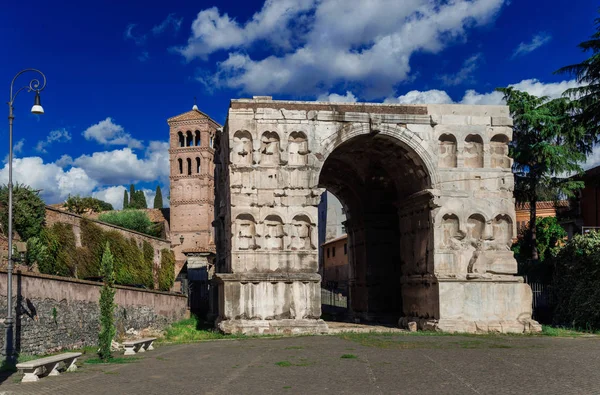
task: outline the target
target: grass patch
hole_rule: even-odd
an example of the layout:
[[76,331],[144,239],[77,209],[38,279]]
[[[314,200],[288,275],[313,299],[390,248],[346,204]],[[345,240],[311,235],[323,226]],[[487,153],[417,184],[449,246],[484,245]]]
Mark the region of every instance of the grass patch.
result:
[[542,325],[542,335],[546,336],[555,337],[577,337],[587,335],[599,335],[600,331],[589,331],[573,329],[574,328],[555,327],[547,325]]
[[358,357],[356,355],[352,354],[344,354],[339,358],[344,359],[357,359]]
[[288,350],[297,350],[304,349],[304,347],[302,346],[289,346],[291,347],[286,347],[283,349]]
[[287,361],[279,361],[274,364],[280,367],[289,367],[294,365],[291,362]]
[[108,359],[108,361],[104,361],[99,358],[92,358],[85,360],[84,364],[123,364],[132,363],[140,359],[139,357],[116,357]]
[[228,338],[239,338],[244,336],[234,335],[225,335],[215,330],[197,317],[193,316],[189,318],[175,323],[165,330],[165,335],[157,342],[162,343],[189,343]]
[[111,371],[107,371],[105,372],[104,373],[104,374],[115,375],[119,374],[119,372]]

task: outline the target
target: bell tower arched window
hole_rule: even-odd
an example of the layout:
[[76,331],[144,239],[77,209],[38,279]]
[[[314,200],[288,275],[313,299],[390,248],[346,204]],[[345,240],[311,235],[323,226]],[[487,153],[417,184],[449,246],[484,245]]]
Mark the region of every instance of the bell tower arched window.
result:
[[189,146],[193,146],[193,136],[191,131],[187,131],[186,134],[186,146],[191,147]]
[[192,163],[191,158],[187,158],[187,175],[192,175]]
[[179,170],[179,174],[183,174],[183,162],[181,158],[178,159]]
[[178,133],[178,141],[179,147],[184,147],[185,145],[184,136],[182,132],[180,130]]
[[200,146],[201,144],[201,135],[200,131],[196,130],[195,133],[195,146]]
[[196,157],[196,173],[199,174],[200,174],[201,166],[201,162],[199,157]]

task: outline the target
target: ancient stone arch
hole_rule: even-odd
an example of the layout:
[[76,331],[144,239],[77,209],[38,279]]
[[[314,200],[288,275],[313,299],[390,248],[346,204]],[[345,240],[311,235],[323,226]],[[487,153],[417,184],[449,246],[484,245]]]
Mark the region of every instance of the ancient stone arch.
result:
[[419,327],[451,331],[498,330],[504,332],[521,332],[539,329],[531,317],[531,290],[516,274],[516,262],[511,252],[499,247],[513,237],[514,212],[510,168],[493,169],[485,162],[483,137],[493,128],[508,130],[513,125],[505,106],[351,104],[275,101],[263,97],[231,101],[227,122],[219,139],[217,154],[217,201],[229,202],[216,208],[218,262],[216,276],[219,292],[219,329],[229,333],[324,332],[326,324],[320,320],[320,277],[318,273],[318,246],[314,238],[319,222],[317,206],[325,188],[337,196],[347,210],[350,309],[355,319],[401,323],[416,321]]

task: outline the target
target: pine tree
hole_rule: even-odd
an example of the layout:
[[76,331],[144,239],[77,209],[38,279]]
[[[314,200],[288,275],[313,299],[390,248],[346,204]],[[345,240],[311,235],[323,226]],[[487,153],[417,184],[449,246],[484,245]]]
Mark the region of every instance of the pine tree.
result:
[[596,31],[589,40],[582,42],[577,46],[584,52],[591,52],[591,56],[587,59],[580,63],[563,67],[555,73],[568,74],[575,76],[577,82],[583,86],[569,89],[564,93],[573,98],[576,105],[574,112],[575,121],[587,131],[582,139],[578,148],[583,151],[586,155],[592,152],[594,144],[599,142],[600,138],[600,46],[600,18],[595,18]]
[[129,198],[127,190],[124,190],[123,207],[123,209],[127,209],[129,206]]
[[522,202],[530,202],[530,218],[527,236],[529,248],[531,249],[531,258],[534,262],[538,260],[536,236],[536,205],[542,192],[552,191],[555,196],[561,195],[572,196],[574,191],[583,187],[583,183],[563,175],[583,172],[580,164],[586,159],[585,153],[579,148],[585,138],[584,129],[575,123],[572,116],[572,102],[566,98],[550,100],[546,97],[538,97],[510,88],[498,88],[497,90],[503,93],[514,121],[512,143],[510,147],[510,155],[514,160],[513,171],[515,175],[515,197]]
[[154,205],[152,206],[156,209],[162,209],[163,207],[163,201],[162,194],[160,186],[157,186],[154,201]]
[[107,241],[101,262],[101,274],[103,277],[104,284],[100,292],[100,298],[99,302],[100,308],[100,331],[98,337],[98,355],[104,362],[112,358],[111,349],[112,340],[116,332],[113,315],[115,306],[114,301],[115,292],[114,285],[114,259],[110,249],[109,243]]

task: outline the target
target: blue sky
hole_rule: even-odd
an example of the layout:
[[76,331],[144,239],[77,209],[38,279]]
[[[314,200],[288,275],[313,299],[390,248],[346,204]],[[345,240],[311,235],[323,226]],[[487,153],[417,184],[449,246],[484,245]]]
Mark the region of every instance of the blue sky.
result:
[[[48,77],[47,89],[42,93],[43,117],[29,114],[34,94],[21,93],[15,103],[15,180],[39,188],[47,203],[58,203],[71,194],[94,195],[120,207],[124,186],[132,182],[147,190],[149,205],[156,184],[168,191],[167,118],[190,110],[196,95],[199,108],[223,124],[230,99],[255,95],[271,95],[278,99],[350,101],[499,104],[502,98],[492,90],[510,84],[534,94],[556,96],[575,84],[569,76],[552,74],[557,68],[587,58],[576,46],[593,33],[598,4],[590,0],[565,1],[469,0],[297,0],[208,2],[204,1],[134,2],[110,1],[35,1],[6,3],[0,11],[1,54],[0,83],[8,99],[9,82],[17,71],[30,67],[40,68]],[[0,179],[7,180],[8,125],[0,124],[1,157],[4,161]],[[600,164],[598,149],[587,165]],[[18,86],[30,81],[23,75]]]

